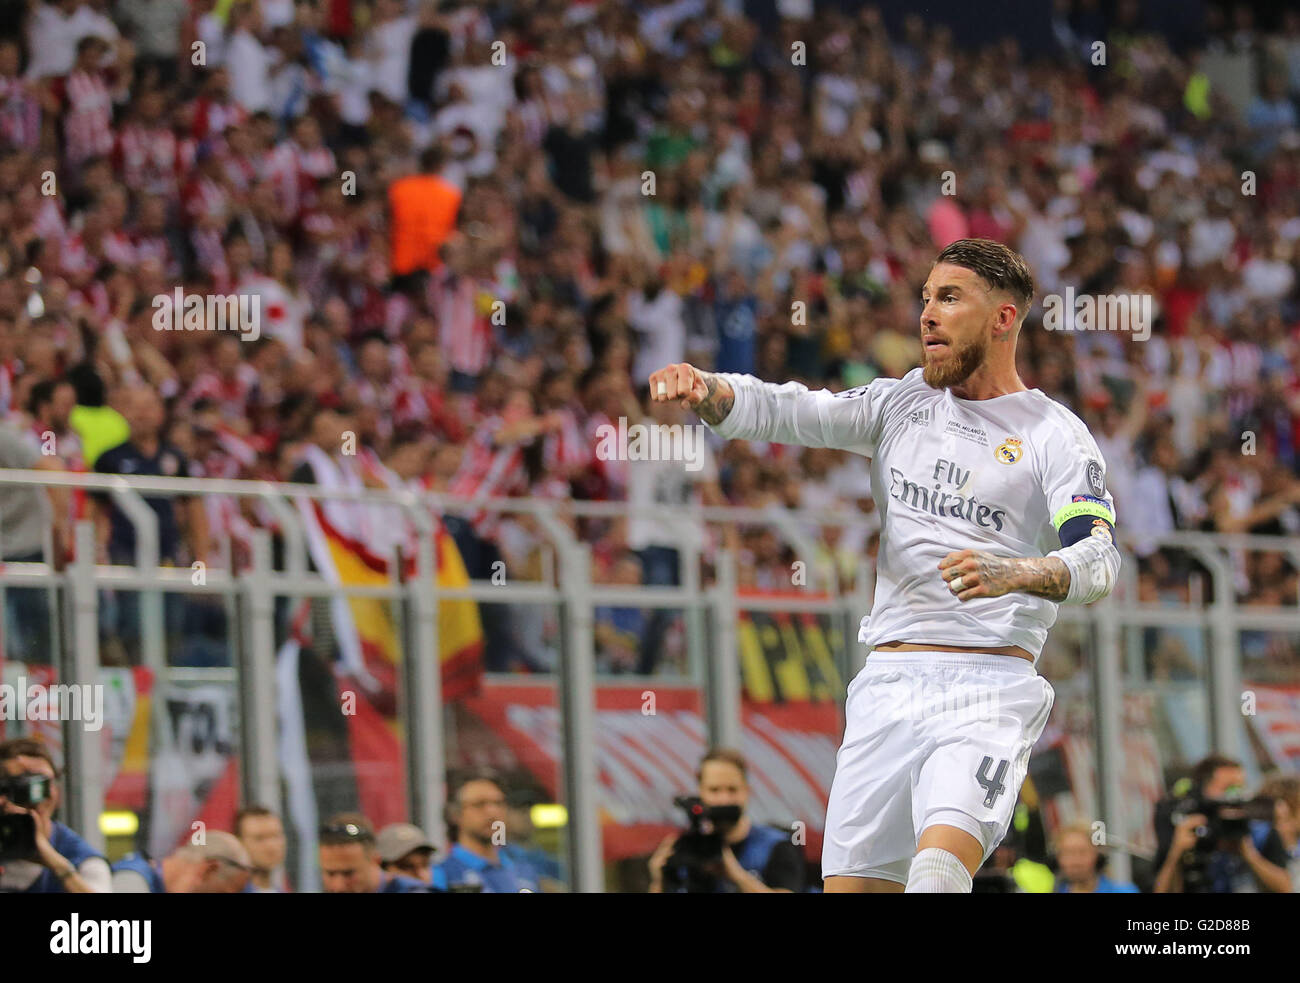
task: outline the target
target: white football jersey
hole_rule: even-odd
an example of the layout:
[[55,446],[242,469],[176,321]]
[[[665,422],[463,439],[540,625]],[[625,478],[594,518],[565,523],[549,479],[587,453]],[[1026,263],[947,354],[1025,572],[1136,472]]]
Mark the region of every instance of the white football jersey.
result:
[[[721,374],[735,389],[735,406],[714,432],[725,438],[845,449],[871,458],[872,489],[882,523],[873,610],[861,623],[859,641],[869,646],[891,641],[984,648],[1017,645],[1038,656],[1056,616],[1056,602],[1021,592],[960,602],[947,586],[937,565],[947,553],[970,548],[1002,556],[1040,557],[1062,546],[1057,533],[1063,522],[1080,515],[1107,516],[1114,525],[1114,504],[1105,484],[1105,461],[1084,424],[1069,410],[1037,389],[973,401],[927,385],[918,367],[901,379],[880,378],[865,386],[839,393],[812,392],[799,383],[769,384],[747,375]],[[1110,532],[1098,518],[1093,533],[1105,537]]]

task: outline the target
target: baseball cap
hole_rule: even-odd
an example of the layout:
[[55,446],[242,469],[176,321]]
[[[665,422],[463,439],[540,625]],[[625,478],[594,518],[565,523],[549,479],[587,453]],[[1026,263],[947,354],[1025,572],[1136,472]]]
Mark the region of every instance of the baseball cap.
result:
[[424,832],[417,826],[407,823],[395,823],[384,827],[376,836],[376,846],[380,855],[381,862],[388,863],[396,862],[416,849],[427,849],[432,851],[436,849]]

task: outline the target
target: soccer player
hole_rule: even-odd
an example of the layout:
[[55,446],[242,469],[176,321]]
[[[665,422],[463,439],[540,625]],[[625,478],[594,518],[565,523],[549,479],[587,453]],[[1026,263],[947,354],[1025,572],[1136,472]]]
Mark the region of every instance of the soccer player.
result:
[[1110,593],[1121,558],[1113,542],[1115,513],[1098,447],[1078,417],[1038,390],[1028,390],[1016,371],[1015,346],[1033,296],[1033,280],[1022,257],[995,241],[957,240],[939,254],[921,291],[920,327],[924,364],[899,379],[882,378],[843,393],[812,392],[799,383],[768,384],[746,375],[704,372],[683,362],[650,375],[652,399],[682,399],[721,437],[850,450],[871,458],[872,489],[882,520],[875,599],[857,639],[872,650],[847,692],[845,732],[829,797],[822,861],[826,892],[970,892],[973,875],[1007,832],[1030,753],[1048,718],[1055,693],[1034,668],[1059,603],[1090,603]]

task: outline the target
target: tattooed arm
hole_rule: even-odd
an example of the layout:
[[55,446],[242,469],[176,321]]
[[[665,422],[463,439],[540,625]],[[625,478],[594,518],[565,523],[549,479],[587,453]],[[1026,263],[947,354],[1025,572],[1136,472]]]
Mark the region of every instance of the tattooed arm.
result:
[[650,377],[650,396],[653,401],[662,402],[677,399],[681,400],[682,406],[693,409],[706,423],[717,426],[729,415],[734,406],[735,392],[730,384],[715,373],[706,372],[686,363],[680,363],[655,372]]
[[1068,595],[1071,579],[1070,570],[1058,556],[1034,558],[996,556],[987,552],[966,549],[948,554],[938,565],[944,580],[952,587],[957,577],[961,577],[960,589],[954,592],[958,599],[964,601],[980,597],[994,597],[1013,592],[1024,592],[1058,602],[1064,601]]
[[734,407],[735,397],[734,391],[729,383],[714,373],[703,373],[707,395],[695,407],[695,411],[705,422],[715,426],[720,424],[730,413]]

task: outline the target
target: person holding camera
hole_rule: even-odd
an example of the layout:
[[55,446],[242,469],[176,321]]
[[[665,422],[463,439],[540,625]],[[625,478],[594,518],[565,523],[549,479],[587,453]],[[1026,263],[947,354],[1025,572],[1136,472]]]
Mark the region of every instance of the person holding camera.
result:
[[754,824],[746,812],[750,791],[747,778],[748,763],[738,751],[719,748],[707,752],[697,771],[698,798],[679,799],[677,803],[686,809],[692,825],[687,831],[669,835],[650,858],[651,893],[790,893],[804,890],[804,861],[788,830]]
[[[1190,794],[1158,802],[1155,817],[1157,840],[1155,893],[1223,893],[1290,892],[1286,851],[1272,824],[1272,803],[1245,799],[1241,792],[1245,785],[1245,773],[1240,763],[1221,754],[1211,754],[1196,765],[1192,772]],[[1268,821],[1268,829],[1258,840],[1251,832],[1251,819]],[[1266,806],[1268,815],[1259,813]]]
[[31,738],[17,738],[0,743],[0,893],[111,893],[111,870],[105,857],[74,831],[52,817],[59,807],[58,769],[44,742]]
[[1054,893],[1138,893],[1138,887],[1130,882],[1113,880],[1104,874],[1106,857],[1094,842],[1090,827],[1082,822],[1064,827],[1056,836],[1054,853],[1057,872]]

